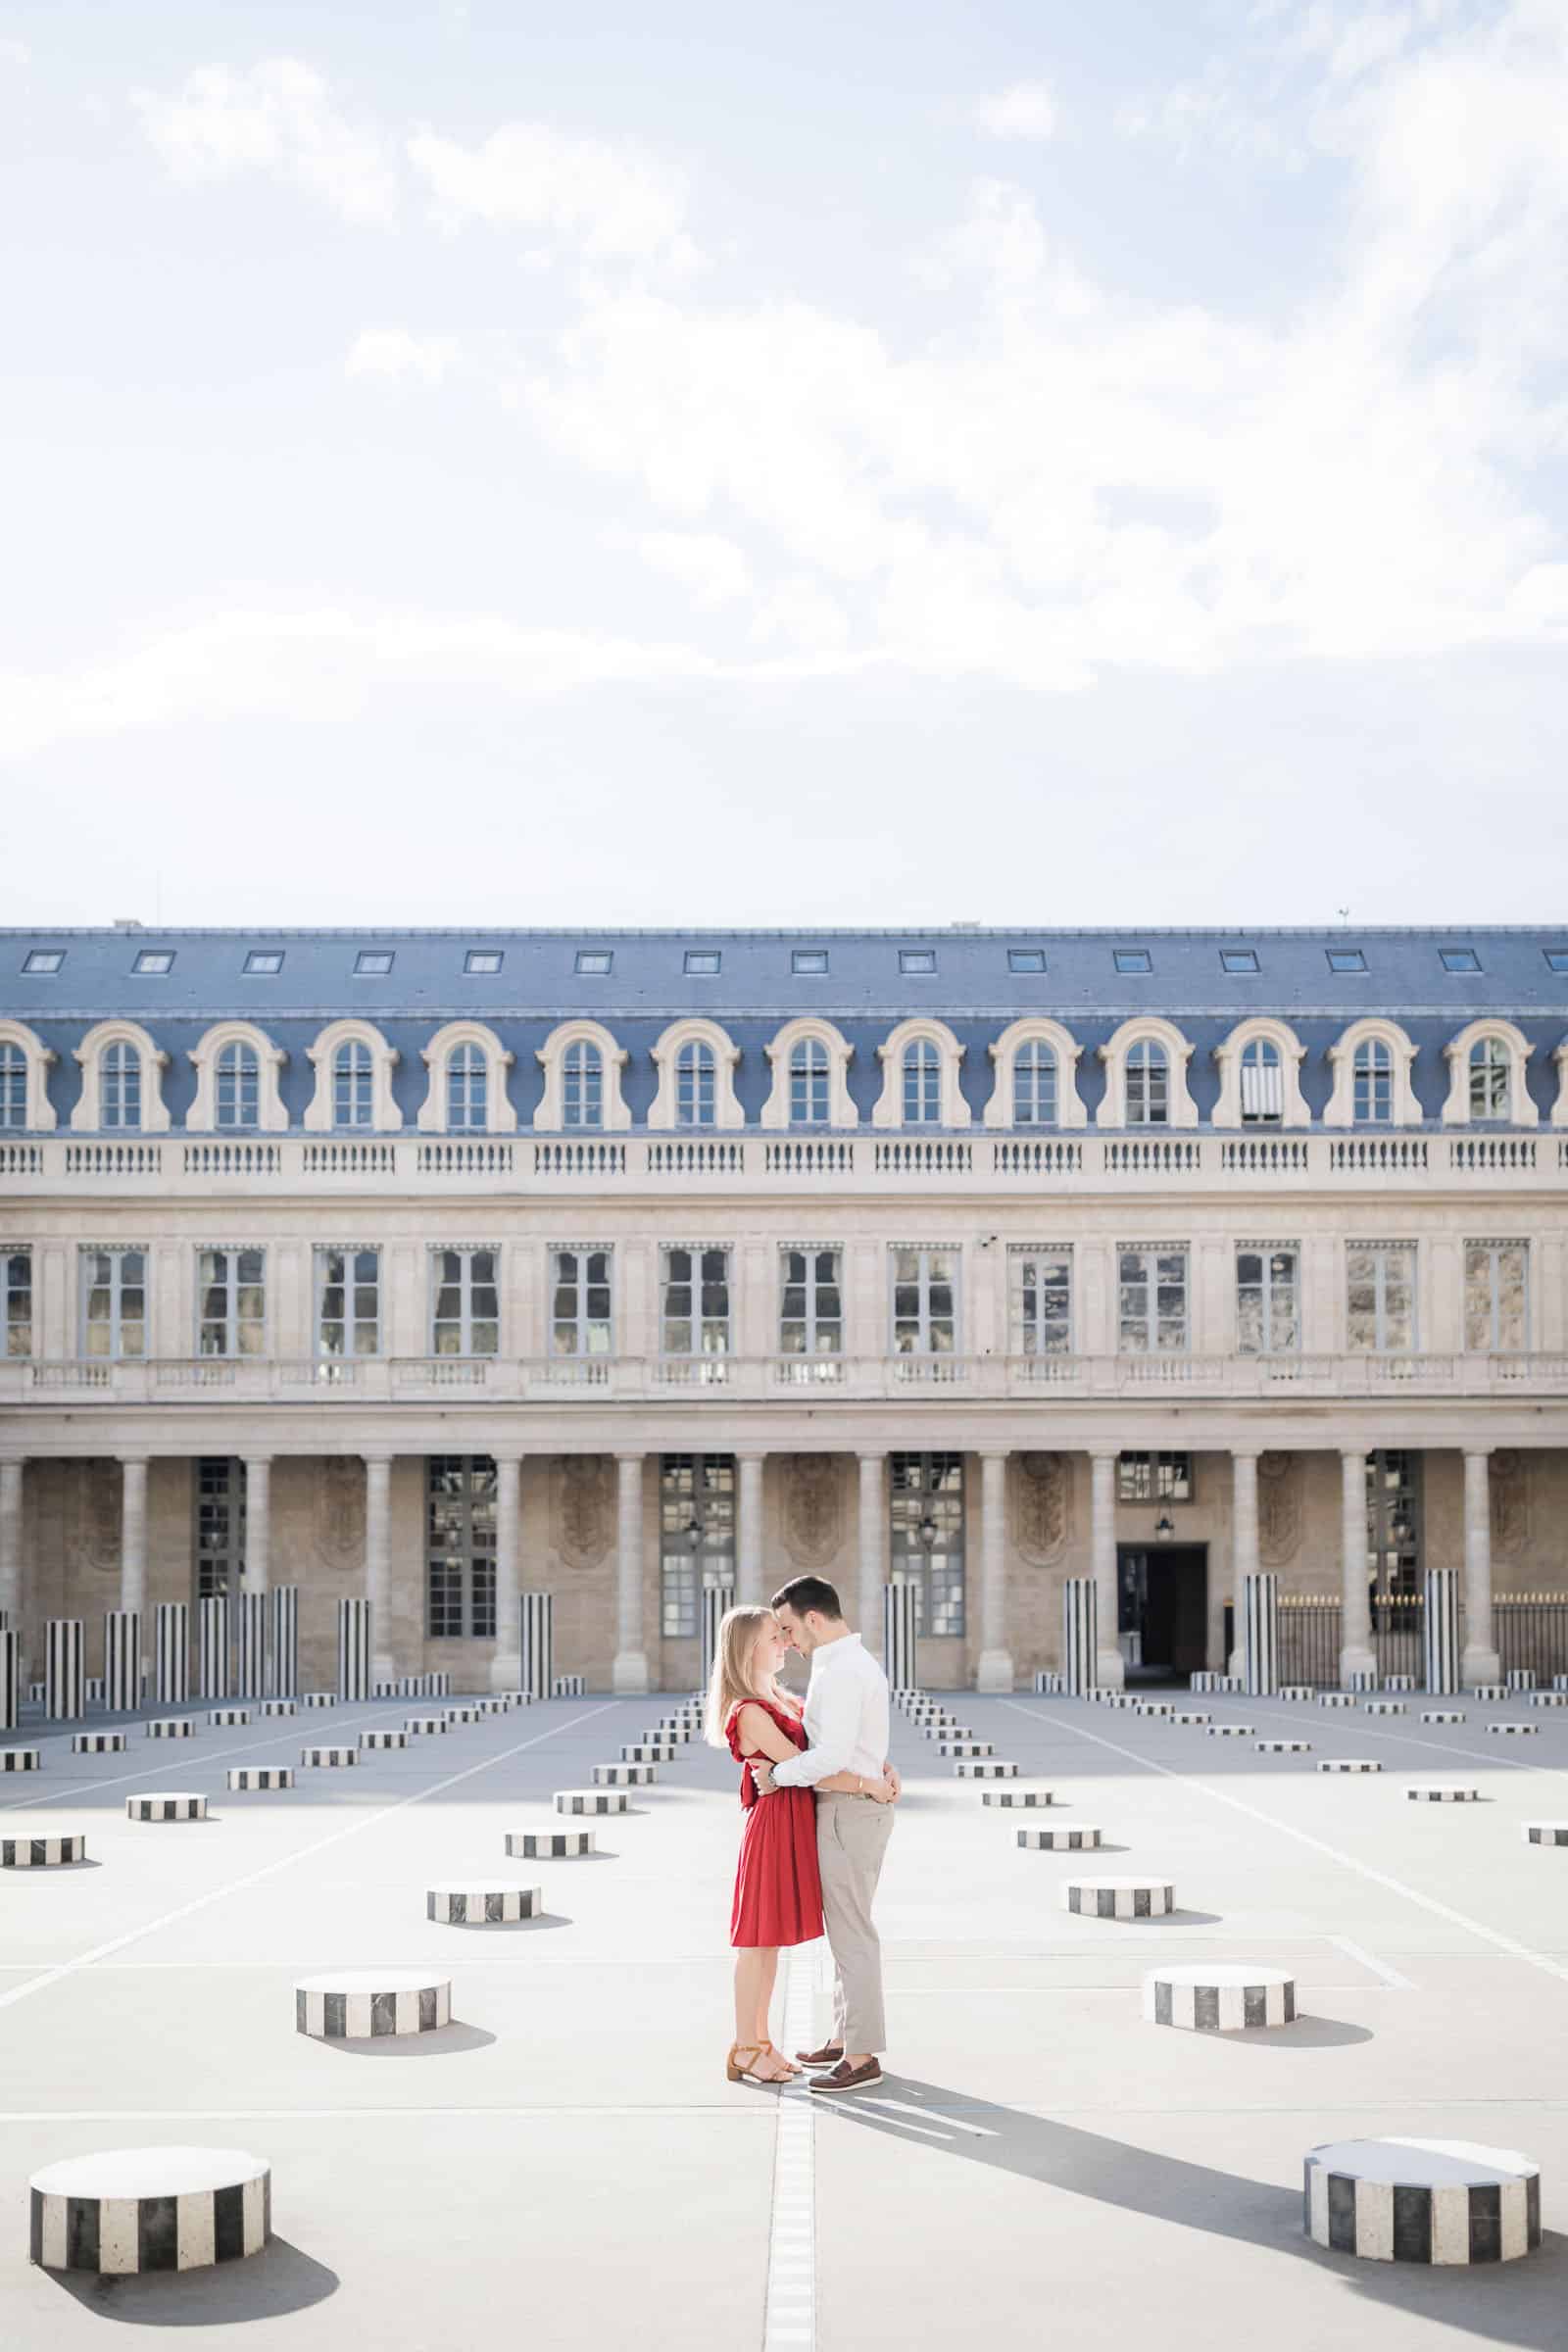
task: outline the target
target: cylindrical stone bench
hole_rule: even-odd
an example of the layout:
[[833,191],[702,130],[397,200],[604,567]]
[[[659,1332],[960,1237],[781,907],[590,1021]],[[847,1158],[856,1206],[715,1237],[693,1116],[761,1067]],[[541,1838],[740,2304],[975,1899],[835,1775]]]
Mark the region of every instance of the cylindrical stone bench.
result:
[[132,1821],[160,1823],[171,1822],[203,1821],[207,1819],[207,1797],[203,1792],[147,1792],[128,1796],[125,1801],[126,1818]]
[[1526,1843],[1553,1846],[1568,1846],[1568,1822],[1529,1822],[1523,1825],[1523,1835]]
[[1528,1691],[1536,1688],[1537,1678],[1535,1670],[1518,1668],[1509,1670],[1505,1674],[1504,1679],[1506,1687],[1510,1691]]
[[411,1738],[443,1735],[449,1732],[451,1728],[444,1716],[407,1719],[403,1728]]
[[553,1677],[551,1684],[551,1696],[556,1697],[582,1697],[585,1693],[585,1679],[579,1674]]
[[1405,1715],[1409,1710],[1404,1700],[1371,1697],[1364,1702],[1364,1710],[1369,1716]]
[[241,1707],[221,1707],[208,1711],[207,1721],[210,1727],[219,1728],[245,1726],[249,1724],[250,1718],[249,1711]]
[[261,2251],[270,2236],[270,2169],[266,2160],[242,2150],[185,2146],[157,2146],[101,2152],[61,2160],[30,2177],[30,2259],[41,2268],[115,2276],[198,2269],[247,2257]]
[[295,1982],[296,2032],[317,2039],[368,2039],[416,2034],[440,2030],[451,2023],[451,1980],[416,1972],[384,1970],[319,1975]]
[[1506,1684],[1497,1683],[1472,1685],[1470,1694],[1477,1700],[1492,1701],[1503,1701],[1511,1694]]
[[592,1829],[579,1830],[527,1830],[506,1834],[506,1851],[511,1857],[526,1859],[564,1859],[589,1857],[597,1854],[596,1834]]
[[1501,2262],[1523,2256],[1541,2243],[1539,2169],[1520,2153],[1455,2140],[1390,2138],[1324,2143],[1308,2151],[1303,2166],[1304,2232],[1320,2247],[1368,2259],[1447,2265]]
[[1350,1691],[1339,1690],[1327,1690],[1318,1693],[1318,1703],[1327,1708],[1350,1708],[1357,1704],[1356,1694]]
[[1309,1702],[1316,1696],[1314,1686],[1302,1685],[1288,1685],[1281,1687],[1277,1694],[1282,1700],[1297,1702]]
[[1062,1889],[1062,1904],[1066,1910],[1086,1916],[1121,1920],[1137,1920],[1166,1915],[1175,1907],[1173,1884],[1150,1879],[1116,1878],[1095,1878],[1066,1880]]
[[610,1763],[595,1765],[591,1770],[596,1788],[626,1788],[654,1786],[657,1782],[659,1768],[651,1764],[632,1764]]
[[342,1745],[306,1746],[301,1750],[300,1762],[303,1767],[326,1769],[354,1767],[358,1765],[360,1757],[358,1748]]
[[1033,1850],[1086,1850],[1100,1847],[1101,1832],[1098,1827],[1080,1824],[1069,1827],[1019,1827],[1015,1833],[1016,1843],[1021,1848]]
[[1415,1676],[1407,1674],[1390,1674],[1383,1678],[1382,1689],[1387,1693],[1411,1692],[1416,1689]]
[[86,1858],[85,1834],[79,1832],[28,1837],[0,1837],[0,1868],[52,1867],[79,1863]]
[[1111,1708],[1121,1710],[1137,1707],[1141,1703],[1135,1694],[1124,1690],[1104,1689],[1099,1693],[1100,1703]]
[[540,1916],[543,1904],[542,1888],[514,1883],[483,1887],[453,1881],[426,1889],[426,1918],[441,1924],[464,1926],[509,1924]]
[[227,1788],[235,1791],[283,1789],[292,1788],[295,1785],[294,1768],[284,1766],[251,1766],[228,1768],[226,1775]]
[[396,1729],[381,1729],[363,1732],[360,1736],[361,1749],[373,1750],[403,1749],[408,1747],[409,1736],[406,1730]]
[[1217,1724],[1211,1723],[1207,1728],[1207,1736],[1225,1738],[1255,1738],[1255,1726],[1250,1724],[1222,1722]]
[[261,1701],[260,1711],[263,1718],[291,1717],[297,1712],[297,1701],[292,1698],[271,1698]]
[[1018,1767],[1016,1762],[997,1759],[989,1756],[956,1761],[955,1768],[956,1777],[960,1779],[983,1780],[1007,1780],[1017,1777]]
[[1421,1722],[1428,1725],[1460,1724],[1466,1721],[1465,1711],[1448,1709],[1422,1710],[1420,1717]]
[[514,1690],[499,1694],[513,1706],[527,1707],[533,1703],[533,1695],[531,1691],[519,1690]]
[[1455,1802],[1479,1801],[1479,1789],[1472,1786],[1428,1783],[1409,1785],[1405,1791],[1407,1801]]
[[988,1757],[993,1751],[993,1742],[973,1739],[950,1740],[939,1741],[939,1755],[945,1759]]
[[1336,1758],[1320,1760],[1316,1768],[1319,1773],[1343,1773],[1359,1774],[1380,1772],[1383,1766],[1379,1760]]
[[1538,1690],[1527,1693],[1528,1703],[1539,1708],[1552,1708],[1568,1706],[1568,1691],[1553,1690]]
[[1183,1710],[1176,1713],[1173,1720],[1177,1725],[1192,1727],[1208,1726],[1212,1719],[1208,1711],[1195,1710]]
[[145,1728],[146,1736],[155,1739],[180,1739],[193,1738],[196,1725],[191,1717],[149,1720]]
[[448,1723],[456,1725],[470,1725],[481,1721],[481,1712],[477,1704],[465,1704],[448,1708],[446,1712]]
[[1290,1754],[1310,1752],[1311,1743],[1303,1740],[1288,1739],[1262,1739],[1255,1742],[1256,1751],[1262,1753],[1285,1753]]
[[689,1728],[682,1724],[665,1723],[651,1728],[642,1735],[644,1740],[650,1742],[661,1742],[677,1746],[689,1742],[693,1735]]
[[510,1696],[504,1693],[496,1693],[481,1698],[477,1703],[481,1715],[503,1715],[512,1710],[514,1702]]
[[1297,2013],[1295,1981],[1288,1972],[1256,1963],[1206,1963],[1162,1967],[1150,1972],[1143,1982],[1143,2016],[1148,2023],[1199,2032],[1236,2032],[1282,2026],[1294,2022]]
[[1168,1718],[1176,1712],[1173,1701],[1146,1700],[1137,1700],[1135,1704],[1135,1712],[1142,1716],[1152,1718]]
[[627,1763],[672,1763],[675,1759],[675,1750],[669,1742],[641,1742],[623,1744],[620,1753],[620,1761]]
[[1485,1729],[1489,1734],[1500,1736],[1537,1736],[1539,1732],[1539,1725],[1529,1722],[1516,1722],[1498,1721],[1486,1724]]
[[122,1731],[76,1733],[72,1738],[72,1752],[85,1754],[122,1752],[126,1750],[126,1736]]
[[337,1693],[329,1691],[318,1690],[303,1693],[303,1702],[307,1709],[318,1709],[335,1707],[338,1703]]
[[629,1803],[629,1792],[623,1788],[595,1788],[587,1789],[569,1789],[555,1791],[554,1804],[557,1812],[565,1815],[604,1816],[626,1813]]
[[30,1747],[0,1747],[0,1772],[9,1773],[36,1771],[40,1769],[41,1750]]
[[1053,1802],[1053,1790],[1045,1787],[1012,1786],[984,1788],[979,1791],[982,1804],[988,1806],[1034,1808],[1048,1806]]

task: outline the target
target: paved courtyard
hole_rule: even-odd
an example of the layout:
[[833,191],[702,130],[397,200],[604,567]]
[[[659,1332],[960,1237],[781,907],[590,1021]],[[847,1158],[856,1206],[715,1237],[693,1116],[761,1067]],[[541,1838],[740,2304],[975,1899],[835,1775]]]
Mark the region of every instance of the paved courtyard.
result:
[[[85,1828],[88,1866],[0,1874],[0,2343],[26,2352],[104,2342],[108,2322],[178,2327],[181,2343],[437,2352],[502,2335],[539,2347],[828,2347],[1073,2342],[1204,2347],[1265,2333],[1272,2352],[1321,2345],[1563,2347],[1568,2337],[1568,1850],[1527,1846],[1522,1822],[1568,1816],[1568,1727],[1560,1712],[1460,1699],[1462,1726],[1388,1717],[1226,1696],[1194,1701],[1222,1719],[1310,1739],[1310,1756],[1260,1756],[1250,1742],[1066,1700],[954,1696],[959,1720],[1057,1794],[1051,1813],[995,1809],[901,1719],[894,1737],[907,1788],[880,1899],[894,2040],[884,2091],[835,2106],[722,2081],[729,2027],[726,1924],[737,1812],[732,1763],[694,1742],[599,1831],[599,1859],[510,1864],[505,1832],[554,1823],[552,1791],[580,1785],[666,1710],[664,1699],[559,1701],[488,1720],[268,1795],[225,1791],[230,1762],[296,1762],[301,1745],[417,1712],[398,1701],[215,1731],[157,1750],[134,1730],[126,1756],[72,1757],[66,1734],[6,1736],[45,1747],[43,1773],[2,1785],[3,1831]],[[28,2266],[26,2177],[51,2159],[106,2147],[186,2140],[252,2148],[273,2165],[274,2244],[223,2269],[105,2283]],[[1326,2138],[1387,2133],[1458,2136],[1526,2150],[1543,2168],[1543,2250],[1497,2270],[1435,2272],[1319,2253],[1300,2234],[1302,2152]],[[294,2032],[292,1980],[328,1967],[436,1962],[452,1975],[454,2025],[421,2038],[329,2046]],[[1142,1971],[1170,1957],[1264,1960],[1294,1970],[1302,2016],[1283,2030],[1201,2037],[1141,2022]],[[439,1928],[424,1919],[425,1885],[494,1868],[544,1887],[546,1916],[514,1927]],[[1152,1870],[1174,1879],[1175,1916],[1126,1927],[1067,1915],[1057,1889],[1071,1872]],[[131,1825],[124,1795],[161,1787],[206,1790],[206,1825]],[[819,1947],[797,1957],[786,1986],[791,2040],[826,2023]],[[1020,1823],[1098,1824],[1103,1858],[1018,1850]],[[1479,1805],[1411,1804],[1405,1787],[1432,1774],[1477,1781]],[[1377,1776],[1318,1775],[1328,1755],[1378,1757]],[[1534,1738],[1490,1735],[1494,1719],[1540,1722]]]

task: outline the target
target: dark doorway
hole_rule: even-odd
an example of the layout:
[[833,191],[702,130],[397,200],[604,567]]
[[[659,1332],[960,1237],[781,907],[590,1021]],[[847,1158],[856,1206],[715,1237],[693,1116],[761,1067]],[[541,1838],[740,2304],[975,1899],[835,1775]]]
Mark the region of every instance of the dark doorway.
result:
[[1166,1681],[1184,1678],[1207,1664],[1207,1546],[1203,1544],[1162,1544],[1150,1547],[1118,1545],[1118,1634],[1135,1638],[1122,1643],[1129,1651],[1128,1680]]

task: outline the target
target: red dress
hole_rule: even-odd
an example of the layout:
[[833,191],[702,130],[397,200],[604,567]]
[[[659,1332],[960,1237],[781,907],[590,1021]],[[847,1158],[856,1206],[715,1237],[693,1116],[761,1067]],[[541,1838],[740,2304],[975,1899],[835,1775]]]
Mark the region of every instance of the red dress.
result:
[[[760,1800],[755,1789],[752,1759],[740,1747],[739,1706],[732,1711],[726,1728],[732,1752],[743,1765],[740,1795],[745,1810],[732,1912],[731,1944],[737,1947],[787,1946],[812,1941],[823,1935],[814,1796],[808,1788],[780,1788]],[[794,1715],[763,1700],[755,1700],[790,1740],[802,1751],[808,1745],[803,1724]]]

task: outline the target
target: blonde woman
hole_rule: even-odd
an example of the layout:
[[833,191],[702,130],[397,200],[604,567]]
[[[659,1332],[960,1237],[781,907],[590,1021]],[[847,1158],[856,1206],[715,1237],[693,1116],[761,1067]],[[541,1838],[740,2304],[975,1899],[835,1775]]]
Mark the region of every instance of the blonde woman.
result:
[[[707,1703],[705,1736],[712,1746],[727,1746],[742,1765],[740,1795],[744,1816],[732,1912],[731,1944],[737,1951],[735,1983],[736,2039],[725,2060],[727,2080],[782,2083],[802,2071],[776,2051],[767,2031],[780,1948],[814,1940],[824,1933],[813,1793],[809,1788],[779,1789],[760,1803],[754,1776],[758,1761],[782,1762],[802,1752],[808,1744],[800,1703],[776,1680],[789,1644],[779,1622],[767,1607],[732,1608],[722,1620]],[[885,1803],[895,1795],[892,1784],[844,1772],[816,1783],[819,1791],[863,1794]]]

